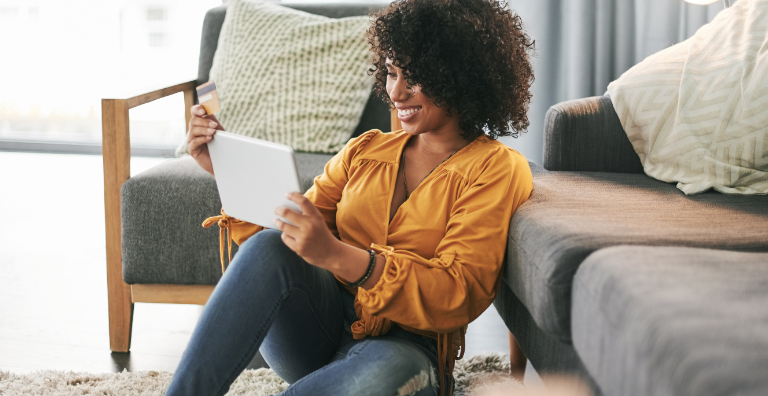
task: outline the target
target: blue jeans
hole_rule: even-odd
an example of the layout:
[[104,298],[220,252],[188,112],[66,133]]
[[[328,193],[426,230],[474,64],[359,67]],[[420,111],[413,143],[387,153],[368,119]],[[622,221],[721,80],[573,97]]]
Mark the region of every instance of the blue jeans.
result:
[[437,395],[439,386],[435,340],[395,327],[383,336],[354,340],[349,327],[357,318],[353,308],[354,296],[341,287],[331,272],[308,264],[285,246],[277,230],[265,230],[254,235],[243,244],[212,294],[198,322],[168,389],[166,395],[223,395],[259,350],[272,369],[291,386],[280,395]]

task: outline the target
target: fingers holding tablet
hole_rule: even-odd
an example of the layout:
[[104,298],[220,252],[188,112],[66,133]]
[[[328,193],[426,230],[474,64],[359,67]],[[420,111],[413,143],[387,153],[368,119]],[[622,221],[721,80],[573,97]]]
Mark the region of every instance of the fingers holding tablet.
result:
[[286,195],[287,199],[299,205],[301,213],[282,206],[275,209],[275,214],[286,220],[275,219],[274,223],[277,229],[283,232],[282,239],[286,245],[309,263],[322,267],[329,253],[329,249],[337,240],[328,228],[322,215],[310,200],[300,193],[292,192]]

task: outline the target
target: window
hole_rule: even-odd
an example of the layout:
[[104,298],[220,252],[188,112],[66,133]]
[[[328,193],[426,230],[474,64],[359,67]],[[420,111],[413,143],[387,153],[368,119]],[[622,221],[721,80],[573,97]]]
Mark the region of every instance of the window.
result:
[[163,7],[151,7],[147,9],[147,21],[165,21],[166,19],[166,9]]
[[[4,76],[0,93],[0,149],[4,142],[37,142],[99,145],[101,141],[101,99],[135,93],[195,78],[197,71],[201,27],[206,11],[221,4],[223,0],[75,0],[68,2],[57,0],[1,0],[0,8],[0,53],[5,55],[0,63],[0,75]],[[131,142],[136,146],[171,148],[183,142],[185,129],[183,97],[179,94],[131,110]]]
[[0,6],[0,18],[6,18],[15,17],[18,13],[18,7],[17,7]]
[[165,42],[166,37],[165,33],[161,32],[150,32],[149,35],[149,46],[152,47],[164,47],[166,42],[166,40]]

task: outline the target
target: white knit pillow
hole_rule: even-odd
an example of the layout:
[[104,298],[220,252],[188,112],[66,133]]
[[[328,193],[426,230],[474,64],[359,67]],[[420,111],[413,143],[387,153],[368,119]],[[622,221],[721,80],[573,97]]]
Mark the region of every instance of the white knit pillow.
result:
[[678,183],[677,187],[686,194],[696,194],[711,189],[730,194],[768,194],[768,50],[768,0],[740,0],[732,7],[723,11],[709,24],[704,26],[691,38],[651,56],[632,68],[607,87],[623,127],[641,160],[646,174],[659,180]]
[[227,131],[289,145],[298,151],[332,153],[339,151],[350,137],[358,123],[372,89],[373,79],[366,73],[371,60],[365,32],[369,25],[368,16],[334,19],[256,0],[230,0],[210,74],[216,84],[221,107],[217,117]]

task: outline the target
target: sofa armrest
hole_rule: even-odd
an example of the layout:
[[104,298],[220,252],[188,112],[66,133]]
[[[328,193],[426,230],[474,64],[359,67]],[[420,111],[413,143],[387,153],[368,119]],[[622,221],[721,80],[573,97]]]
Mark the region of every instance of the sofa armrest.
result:
[[563,102],[551,107],[545,116],[544,168],[555,171],[589,171],[623,173],[644,173],[641,163],[623,129],[609,97],[604,96],[586,98]]

